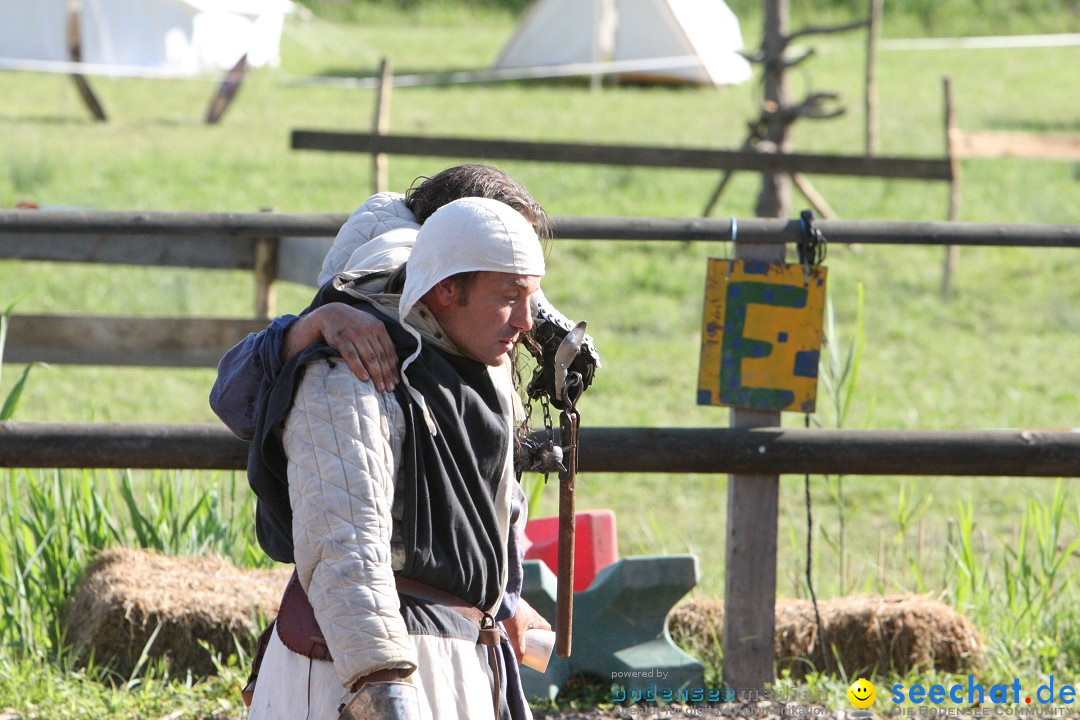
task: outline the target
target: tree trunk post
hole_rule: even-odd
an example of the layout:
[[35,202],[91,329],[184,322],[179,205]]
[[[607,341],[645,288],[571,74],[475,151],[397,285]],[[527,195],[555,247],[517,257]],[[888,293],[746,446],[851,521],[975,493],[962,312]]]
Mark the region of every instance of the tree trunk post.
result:
[[[764,72],[765,146],[780,152],[786,152],[790,149],[787,137],[787,124],[781,112],[789,105],[788,94],[784,77],[783,59],[787,33],[789,32],[789,0],[766,0],[763,42]],[[762,173],[762,186],[755,213],[759,217],[786,217],[790,215],[790,176],[785,173],[767,173]]]

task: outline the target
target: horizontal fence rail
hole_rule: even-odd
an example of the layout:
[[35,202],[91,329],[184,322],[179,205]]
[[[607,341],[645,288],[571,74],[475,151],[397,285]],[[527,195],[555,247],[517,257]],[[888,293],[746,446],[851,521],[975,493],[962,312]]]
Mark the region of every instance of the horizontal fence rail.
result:
[[414,156],[492,158],[527,161],[691,169],[865,176],[945,181],[954,178],[949,159],[934,158],[865,156],[795,153],[773,153],[750,150],[720,150],[716,149],[546,142],[307,130],[293,130],[291,138],[292,149],[378,154],[382,153]]
[[215,367],[226,351],[249,333],[256,333],[266,328],[267,319],[167,317],[14,315],[10,322],[3,361],[13,363],[43,362],[60,364],[71,363],[94,365],[160,367]]
[[[0,210],[0,258],[38,259],[135,263],[158,243],[186,242],[211,248],[230,238],[297,237],[324,238],[335,236],[348,217],[344,214],[234,213]],[[1047,225],[1039,224],[824,220],[815,223],[830,242],[843,244],[948,245],[1034,247],[1080,247],[1080,225]],[[553,221],[556,239],[679,241],[731,241],[756,244],[795,243],[804,236],[800,220],[746,218],[555,217]],[[121,242],[123,235],[139,240],[134,253],[129,242],[109,251],[107,244]],[[99,260],[81,246],[98,247]]]
[[149,236],[153,235],[211,237],[217,239],[225,237],[255,237],[289,235],[335,235],[347,218],[345,214],[293,213],[234,213],[143,211],[55,210],[2,210],[0,214],[0,235],[31,233],[45,235],[52,233],[67,235],[73,234],[93,236],[97,234]]
[[[579,464],[582,472],[667,472],[672,473],[819,474],[945,476],[1080,477],[1080,432],[1069,430],[1031,430],[933,431],[877,430],[586,427],[581,429]],[[217,424],[153,424],[0,422],[0,468],[114,468],[243,470],[246,466],[248,444]]]
[[[260,248],[265,249],[269,267],[257,270],[257,315],[269,314],[269,287],[275,278],[314,286],[327,247],[348,216],[340,214],[128,212],[77,210],[0,210],[0,259],[36,260],[222,269],[259,269]],[[12,319],[5,360],[19,363],[37,361],[74,364],[214,367],[225,351],[247,334],[262,329],[267,319],[69,317],[16,315]],[[553,220],[556,239],[698,242],[732,242],[743,245],[797,243],[805,234],[799,220],[716,218],[560,217]],[[830,243],[1080,248],[1080,225],[1052,225],[928,222],[842,221],[819,221],[818,226]]]

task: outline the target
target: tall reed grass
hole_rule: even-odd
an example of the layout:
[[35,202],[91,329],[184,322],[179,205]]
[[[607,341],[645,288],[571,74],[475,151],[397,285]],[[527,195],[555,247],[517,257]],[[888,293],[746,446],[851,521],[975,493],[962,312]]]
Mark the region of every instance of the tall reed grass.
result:
[[1075,676],[1080,669],[1080,597],[1077,586],[1077,551],[1080,546],[1080,503],[1075,493],[1066,493],[1060,480],[1049,504],[1029,500],[1022,509],[1012,537],[989,539],[981,535],[976,517],[970,506],[959,507],[955,535],[948,545],[955,571],[951,583],[943,588],[943,598],[967,614],[985,631],[987,639],[987,670],[1001,677],[1044,678],[1050,675]]
[[60,660],[64,656],[62,630],[64,611],[85,566],[103,549],[115,546],[150,548],[171,554],[186,555],[220,554],[245,567],[266,562],[254,539],[251,509],[245,486],[238,487],[237,474],[198,475],[184,472],[152,472],[140,476],[128,471],[39,471],[12,469],[4,472],[4,493],[0,511],[0,636],[6,640],[3,652],[14,652],[34,658]]

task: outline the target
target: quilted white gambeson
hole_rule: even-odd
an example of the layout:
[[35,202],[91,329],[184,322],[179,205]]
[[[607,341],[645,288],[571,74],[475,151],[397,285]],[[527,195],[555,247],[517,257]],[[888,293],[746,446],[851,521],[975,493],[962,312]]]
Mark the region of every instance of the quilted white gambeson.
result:
[[416,657],[400,613],[391,560],[392,504],[405,423],[401,408],[392,394],[376,392],[370,383],[358,381],[344,362],[317,362],[307,365],[284,428],[283,443],[289,459],[288,470],[296,565],[299,578],[308,595],[328,645],[333,649],[335,671],[345,688],[364,675],[384,668],[416,669]]
[[338,273],[345,271],[350,258],[358,248],[372,239],[391,230],[406,228],[416,230],[420,227],[411,211],[404,204],[404,195],[398,193],[385,192],[374,195],[353,212],[339,231],[332,246],[324,259],[318,282],[320,287]]

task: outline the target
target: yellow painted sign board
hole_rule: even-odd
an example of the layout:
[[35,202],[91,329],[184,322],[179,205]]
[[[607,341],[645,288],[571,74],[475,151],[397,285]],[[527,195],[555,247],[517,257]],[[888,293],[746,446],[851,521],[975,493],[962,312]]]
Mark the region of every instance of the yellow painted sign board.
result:
[[738,260],[709,259],[706,286],[698,393],[698,405],[720,405],[770,411],[814,412],[822,334],[822,324],[827,272],[825,267]]

